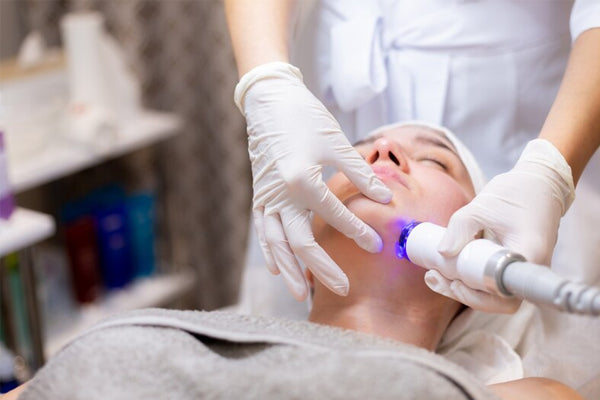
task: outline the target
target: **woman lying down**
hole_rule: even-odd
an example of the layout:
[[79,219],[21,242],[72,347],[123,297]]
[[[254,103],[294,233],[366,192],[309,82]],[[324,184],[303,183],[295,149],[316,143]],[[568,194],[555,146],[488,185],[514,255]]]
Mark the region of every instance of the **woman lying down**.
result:
[[[429,290],[423,281],[425,270],[395,256],[394,245],[400,230],[399,217],[432,222],[445,226],[453,212],[468,202],[480,185],[477,167],[461,160],[468,156],[466,150],[451,134],[423,125],[413,124],[386,127],[355,147],[394,193],[392,203],[385,205],[367,199],[340,173],[332,177],[327,184],[349,209],[379,232],[384,242],[384,250],[378,254],[367,253],[346,237],[316,217],[314,223],[315,238],[348,276],[351,289],[346,297],[337,296],[324,286],[328,277],[307,275],[312,284],[313,304],[309,321],[293,321],[220,312],[175,311],[154,309],[137,311],[113,317],[101,323],[68,345],[47,363],[21,391],[19,399],[137,399],[160,398],[187,399],[299,398],[350,399],[581,399],[575,391],[558,382],[539,378],[527,378],[486,386],[461,367],[434,353],[444,331],[465,306]],[[276,260],[283,274],[302,273],[284,266],[287,260]],[[292,288],[300,296],[305,288]]]

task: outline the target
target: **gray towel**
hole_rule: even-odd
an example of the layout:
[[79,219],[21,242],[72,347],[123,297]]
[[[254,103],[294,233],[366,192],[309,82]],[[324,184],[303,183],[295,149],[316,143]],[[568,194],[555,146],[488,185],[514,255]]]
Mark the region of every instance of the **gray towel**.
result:
[[21,396],[21,400],[70,399],[102,400],[111,399],[362,399],[496,399],[487,388],[456,365],[433,353],[402,343],[356,332],[307,322],[243,315],[225,312],[205,312],[150,309],[136,311],[109,318],[66,346],[37,373]]

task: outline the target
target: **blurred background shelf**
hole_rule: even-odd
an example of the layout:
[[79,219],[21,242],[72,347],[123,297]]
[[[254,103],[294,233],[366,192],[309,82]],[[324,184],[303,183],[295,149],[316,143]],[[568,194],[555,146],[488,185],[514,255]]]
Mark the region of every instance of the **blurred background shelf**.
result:
[[[21,355],[26,354],[30,369],[35,370],[43,365],[45,357],[52,355],[68,342],[94,324],[112,314],[141,308],[182,306],[195,283],[195,276],[191,269],[175,268],[171,265],[162,269],[163,273],[145,278],[138,278],[123,288],[108,291],[94,303],[64,309],[64,315],[46,314],[52,306],[57,307],[57,303],[40,304],[38,296],[49,288],[68,288],[69,280],[67,274],[59,276],[55,274],[69,266],[68,262],[61,264],[46,264],[46,269],[34,268],[40,254],[40,246],[34,252],[31,246],[56,235],[57,227],[51,214],[56,211],[51,208],[43,208],[47,214],[18,207],[8,222],[0,222],[0,261],[5,262],[4,256],[19,251],[17,269],[22,288],[23,296],[23,309],[15,311],[10,319],[2,315],[2,328],[11,334],[9,348]],[[136,117],[119,126],[114,139],[100,146],[77,142],[58,135],[50,144],[27,157],[9,157],[8,180],[19,204],[25,199],[36,197],[35,188],[144,148],[179,134],[184,123],[177,114],[144,110]],[[20,317],[29,327],[28,331],[18,332],[15,325]],[[55,275],[42,275],[46,286],[40,284],[35,275],[41,271]],[[44,298],[57,301],[57,296]],[[47,323],[49,318],[59,324]],[[14,300],[12,291],[8,298]],[[114,180],[118,183],[118,175]]]
[[[35,246],[21,249],[17,255],[0,259],[0,264],[17,261],[10,271],[11,277],[21,275],[28,305],[39,305],[39,312],[18,313],[32,322],[30,338],[20,348],[13,315],[5,311],[0,317],[9,321],[0,327],[11,334],[4,337],[9,348],[29,361],[30,370],[36,370],[44,361],[37,342],[54,343],[61,329],[60,313],[64,311],[65,321],[80,310],[76,290],[84,285],[73,285],[74,270],[69,255],[71,242],[66,236],[65,206],[94,205],[86,202],[108,186],[123,188],[127,200],[147,194],[154,200],[156,272],[169,275],[186,265],[212,280],[196,279],[196,287],[166,307],[180,309],[215,309],[237,301],[246,244],[252,188],[245,121],[230,98],[238,79],[221,1],[190,2],[187,8],[176,2],[159,2],[167,11],[148,14],[146,4],[131,2],[97,2],[76,5],[73,0],[45,2],[43,7],[17,0],[1,0],[2,30],[0,63],[1,121],[6,144],[7,176],[19,206],[51,215],[57,225],[55,233]],[[85,145],[67,138],[62,118],[66,112],[84,111],[100,105],[118,118],[119,141],[108,149]],[[71,11],[101,13],[102,38],[112,37],[113,56],[90,57],[69,50],[60,22]],[[69,73],[73,62],[86,66],[82,87]],[[26,39],[27,43],[26,67],[15,70],[19,52]],[[210,22],[198,24],[169,24],[171,14],[180,19]],[[85,96],[75,96],[74,84],[79,88],[104,89]],[[96,294],[107,286],[101,264]],[[113,293],[108,298],[100,297],[98,307],[105,312]],[[147,106],[140,116],[129,117],[129,111]],[[180,46],[182,42],[195,44],[192,52]],[[205,36],[215,39],[220,45],[197,39]],[[3,74],[3,62],[10,62],[11,70]],[[100,123],[96,112],[88,120]],[[96,54],[92,43],[84,49]],[[9,290],[2,290],[0,296],[9,297]],[[128,290],[115,298],[129,297]],[[197,74],[199,64],[205,74]],[[84,118],[72,124],[84,124]]]
[[125,288],[108,292],[103,298],[94,303],[82,306],[62,328],[59,332],[47,333],[44,343],[44,352],[46,357],[50,357],[72,339],[99,321],[115,313],[143,308],[164,306],[175,301],[187,293],[194,287],[196,278],[192,270],[184,270],[180,272],[138,279]]
[[123,125],[119,131],[117,140],[108,147],[100,150],[94,150],[82,145],[59,140],[32,158],[19,162],[13,162],[9,169],[9,180],[14,192],[18,193],[79,171],[86,168],[144,147],[175,135],[181,127],[182,123],[180,118],[173,114],[157,112],[143,111],[138,118]]
[[55,231],[55,223],[51,216],[41,213],[22,208],[17,208],[14,212],[9,220],[0,222],[0,257],[25,248],[32,245],[53,235]]

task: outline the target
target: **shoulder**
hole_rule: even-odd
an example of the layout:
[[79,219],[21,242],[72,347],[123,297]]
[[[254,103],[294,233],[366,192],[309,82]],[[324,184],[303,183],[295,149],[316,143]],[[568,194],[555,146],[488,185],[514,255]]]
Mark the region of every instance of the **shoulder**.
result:
[[543,400],[584,400],[584,398],[573,389],[555,380],[544,378],[535,378],[531,377],[492,385],[488,386],[493,392],[503,400],[529,399],[534,400],[538,399]]

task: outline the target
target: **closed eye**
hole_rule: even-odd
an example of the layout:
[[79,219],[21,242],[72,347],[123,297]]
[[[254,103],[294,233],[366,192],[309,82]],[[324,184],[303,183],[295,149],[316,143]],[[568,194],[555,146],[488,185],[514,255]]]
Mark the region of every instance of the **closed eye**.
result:
[[441,161],[437,159],[431,158],[424,158],[419,161],[423,161],[434,164],[435,166],[440,168],[444,170],[444,171],[448,171],[448,168],[446,164]]

